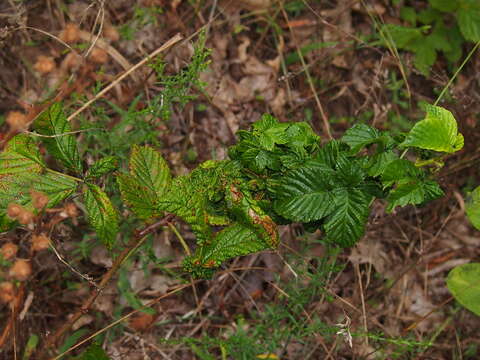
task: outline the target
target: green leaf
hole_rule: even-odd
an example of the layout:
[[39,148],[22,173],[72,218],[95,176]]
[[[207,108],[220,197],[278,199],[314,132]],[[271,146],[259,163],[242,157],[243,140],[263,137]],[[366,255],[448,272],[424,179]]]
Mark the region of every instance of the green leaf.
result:
[[24,205],[29,209],[32,210],[30,191],[31,189],[43,192],[48,196],[49,200],[47,207],[53,207],[61,201],[72,194],[77,189],[77,183],[75,179],[63,174],[55,172],[46,168],[35,145],[32,140],[24,135],[17,135],[8,143],[5,149],[0,155],[0,211],[5,211],[9,203],[14,202]]
[[429,2],[432,7],[433,8],[443,12],[453,12],[457,9],[458,5],[458,4],[457,0],[429,0]]
[[387,212],[391,212],[398,206],[404,206],[409,204],[413,205],[417,205],[429,200],[432,200],[441,196],[443,192],[437,183],[433,181],[423,181],[411,180],[413,181],[399,184],[395,189],[391,191],[387,198],[388,203]]
[[371,196],[358,189],[353,188],[349,189],[342,188],[334,190],[333,199],[334,197],[334,209],[324,225],[327,240],[343,247],[353,246],[363,235],[365,231],[365,226],[368,219]]
[[381,133],[376,129],[365,124],[357,124],[352,127],[346,131],[341,140],[349,146],[354,153],[356,153],[366,146],[381,140]]
[[41,139],[45,144],[49,153],[64,164],[69,169],[79,174],[81,174],[83,170],[80,158],[76,144],[76,137],[72,134],[65,134],[71,132],[71,127],[64,112],[60,103],[55,103],[48,109],[41,113],[34,123],[35,130],[40,134],[52,137],[42,137]]
[[254,229],[241,224],[234,224],[216,233],[210,244],[199,247],[194,255],[185,259],[183,264],[185,271],[189,272],[195,277],[209,277],[214,269],[218,267],[225,261],[234,257],[245,255],[267,249],[269,246],[262,240],[258,236]]
[[118,166],[118,158],[115,156],[107,156],[101,159],[100,159],[93,164],[88,170],[87,179],[94,179],[116,170]]
[[117,180],[123,201],[130,207],[137,217],[144,220],[148,220],[161,215],[162,211],[158,209],[159,203],[163,201],[170,187],[171,181],[171,175],[167,164],[160,153],[147,146],[142,147],[134,146],[130,158],[130,174],[122,174],[117,176]]
[[384,46],[388,46],[389,40],[393,41],[394,45],[400,49],[404,49],[408,44],[417,39],[423,36],[421,29],[407,27],[391,24],[387,24],[381,27],[381,31],[384,35],[387,40]]
[[417,39],[410,44],[406,49],[415,52],[414,64],[417,69],[425,76],[429,76],[430,70],[436,61],[437,57],[436,45],[437,45],[436,39],[431,36],[428,36]]
[[466,212],[467,216],[474,227],[478,230],[480,230],[480,185],[471,192],[467,198],[466,207]]
[[36,347],[37,347],[39,342],[39,338],[38,335],[34,334],[31,334],[29,338],[26,345],[25,346],[24,353],[22,359],[23,360],[28,360],[32,356],[35,351]]
[[166,162],[158,151],[153,150],[152,148],[147,146],[139,147],[135,145],[131,154],[129,167],[131,175],[134,176],[139,183],[153,192],[160,198],[166,193],[171,181],[171,176],[169,168]]
[[161,216],[161,212],[157,210],[158,200],[155,193],[148,188],[139,183],[136,178],[129,174],[121,174],[117,176],[117,181],[123,202],[128,205],[135,215],[140,219],[145,220],[149,220],[156,217]]
[[110,360],[110,358],[99,344],[95,342],[93,342],[81,355],[75,358],[75,360]]
[[460,265],[451,270],[447,278],[447,287],[458,302],[466,308],[480,317],[480,263],[468,263],[466,264]]
[[416,27],[417,17],[417,10],[412,7],[406,6],[402,6],[400,9],[400,17],[405,21],[409,22],[412,26]]
[[427,113],[425,119],[418,122],[410,131],[401,145],[405,147],[417,147],[423,149],[432,150],[440,152],[452,153],[459,150],[463,147],[464,140],[462,134],[458,133],[457,123],[451,112],[438,106],[426,105],[426,111]]
[[71,347],[75,345],[80,338],[88,332],[88,330],[84,328],[76,331],[74,333],[67,337],[63,344],[59,347],[58,352],[62,353],[66,351]]
[[331,192],[332,186],[331,182],[334,176],[335,172],[330,168],[321,164],[311,164],[291,171],[281,178],[272,188],[275,193],[276,199],[274,203],[274,210],[282,216],[293,221],[302,222],[309,222],[323,218],[332,212],[333,208],[333,198]]
[[369,176],[374,177],[382,176],[386,170],[390,163],[398,159],[398,155],[392,151],[383,151],[385,152],[378,153],[367,159],[365,166],[367,172]]
[[480,41],[480,6],[477,0],[463,0],[462,6],[458,9],[457,16],[458,24],[461,32],[465,39],[471,41],[476,42]]
[[419,178],[423,175],[422,171],[409,161],[404,159],[395,159],[387,164],[383,171],[381,179],[382,183],[385,188],[391,186],[396,183],[402,181],[408,181],[411,179],[415,179]]
[[88,216],[88,220],[90,224],[95,230],[100,240],[110,249],[113,247],[119,226],[119,217],[117,212],[110,200],[103,190],[100,189],[97,185],[86,183],[84,190],[84,201]]

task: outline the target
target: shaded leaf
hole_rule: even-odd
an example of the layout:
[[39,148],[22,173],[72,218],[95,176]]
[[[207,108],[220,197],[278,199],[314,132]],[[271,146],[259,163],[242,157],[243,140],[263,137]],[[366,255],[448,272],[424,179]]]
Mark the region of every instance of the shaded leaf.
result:
[[462,6],[458,9],[457,16],[458,24],[461,32],[465,39],[471,41],[476,42],[480,41],[480,3],[476,0],[463,0]]
[[429,0],[430,5],[435,9],[439,10],[443,12],[453,12],[457,9],[458,5],[458,4],[457,0]]
[[273,188],[276,198],[274,205],[275,211],[284,217],[293,221],[305,222],[309,222],[320,219],[328,215],[333,209],[333,198],[331,192],[332,187],[331,182],[335,173],[331,168],[320,164],[312,164],[288,172]]
[[103,349],[98,343],[94,342],[79,356],[74,359],[77,360],[110,360],[110,358]]
[[84,190],[84,201],[88,216],[88,220],[90,224],[95,230],[99,238],[110,250],[114,244],[119,225],[119,218],[116,210],[108,197],[103,190],[100,189],[97,185],[86,183]]
[[466,207],[466,213],[470,221],[474,227],[478,230],[480,230],[480,187],[476,187],[473,191],[467,198]]
[[376,129],[365,124],[356,124],[345,132],[345,133],[341,139],[341,141],[345,142],[351,149],[355,154],[360,150],[366,146],[376,142],[380,141],[382,136],[381,132]]
[[401,181],[408,181],[412,179],[416,179],[422,177],[423,174],[422,171],[409,161],[404,159],[395,159],[387,164],[383,170],[381,178],[382,183],[385,188],[390,186]]
[[327,240],[339,245],[343,247],[352,246],[362,237],[365,231],[365,227],[369,213],[369,208],[371,197],[358,189],[348,189],[342,188],[334,190],[334,209],[324,225]]
[[426,181],[412,180],[411,182],[401,183],[394,189],[390,193],[387,198],[388,203],[387,210],[389,212],[393,211],[396,206],[415,205],[437,198],[443,195],[443,192],[437,183],[433,181]]
[[458,302],[463,305],[463,306],[480,317],[480,263],[468,263],[456,267],[450,271],[447,280],[447,287]]

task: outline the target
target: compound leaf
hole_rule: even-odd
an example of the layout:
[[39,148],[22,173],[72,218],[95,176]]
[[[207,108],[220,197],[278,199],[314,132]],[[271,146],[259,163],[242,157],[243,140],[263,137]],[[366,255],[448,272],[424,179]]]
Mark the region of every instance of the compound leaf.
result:
[[84,201],[88,216],[88,220],[90,224],[95,230],[100,239],[108,248],[112,248],[119,226],[119,217],[117,212],[110,200],[104,191],[100,189],[97,185],[86,183],[84,190]]
[[459,150],[463,147],[464,140],[462,134],[458,133],[457,123],[451,112],[438,106],[427,105],[426,110],[427,113],[425,119],[418,122],[410,131],[401,145],[407,147],[417,147],[423,149],[432,150],[440,152],[452,153]]
[[480,263],[468,263],[466,264],[460,265],[451,270],[447,278],[447,287],[458,302],[466,308],[480,317]]
[[272,189],[275,193],[276,197],[274,204],[274,210],[282,216],[293,221],[304,222],[309,222],[320,219],[328,215],[333,209],[333,198],[331,192],[332,186],[330,182],[335,174],[334,170],[322,164],[313,164],[290,171],[276,183],[272,183]]
[[324,225],[327,239],[328,240],[343,247],[353,246],[363,235],[365,231],[365,227],[369,213],[369,206],[371,197],[358,189],[352,188],[334,189],[334,209]]
[[56,103],[40,114],[34,123],[34,128],[38,133],[50,137],[43,137],[41,138],[50,154],[60,161],[69,169],[79,174],[83,172],[82,164],[76,144],[76,140],[74,135],[68,133],[71,132],[71,127],[64,112],[60,103]]
[[88,170],[87,179],[94,179],[116,170],[118,166],[118,158],[114,156],[107,156],[100,159],[93,164]]
[[480,187],[476,187],[473,192],[468,196],[466,206],[466,212],[467,216],[472,224],[476,229],[480,230]]

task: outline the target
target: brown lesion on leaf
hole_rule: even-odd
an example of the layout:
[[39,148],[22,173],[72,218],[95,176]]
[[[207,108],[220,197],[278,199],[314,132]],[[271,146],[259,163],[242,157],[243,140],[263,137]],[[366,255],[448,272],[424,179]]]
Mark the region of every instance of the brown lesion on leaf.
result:
[[266,232],[268,236],[264,239],[270,247],[275,248],[278,246],[279,241],[278,237],[277,226],[273,220],[267,215],[261,216],[257,214],[251,207],[248,211],[248,215],[252,218],[253,223],[256,225],[260,225]]
[[232,196],[232,200],[236,203],[238,203],[242,200],[243,196],[243,195],[233,184],[231,185],[230,186],[230,191]]

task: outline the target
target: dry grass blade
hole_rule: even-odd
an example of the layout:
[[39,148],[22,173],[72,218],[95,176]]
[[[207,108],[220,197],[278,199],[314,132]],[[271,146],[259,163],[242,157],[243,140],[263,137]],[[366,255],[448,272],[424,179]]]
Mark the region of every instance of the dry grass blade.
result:
[[132,72],[150,61],[159,54],[163,52],[171,47],[183,39],[182,35],[178,34],[174,36],[165,43],[142,60],[133,66],[122,74],[116,79],[98,93],[95,97],[88,101],[80,108],[70,115],[67,120],[70,121],[77,116],[86,109],[97,100],[102,97]]

